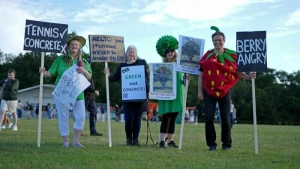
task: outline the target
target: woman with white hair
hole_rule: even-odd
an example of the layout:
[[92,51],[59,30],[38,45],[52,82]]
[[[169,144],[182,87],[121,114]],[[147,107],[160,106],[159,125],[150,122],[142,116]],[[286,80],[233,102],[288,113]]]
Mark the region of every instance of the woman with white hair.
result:
[[[139,146],[139,136],[141,125],[141,120],[143,112],[147,112],[147,102],[145,99],[144,101],[126,102],[121,103],[123,107],[123,111],[125,115],[125,128],[127,141],[126,144],[128,146]],[[126,53],[127,58],[126,59],[127,63],[121,63],[119,66],[117,71],[111,76],[109,76],[109,80],[112,81],[117,81],[121,79],[121,71],[122,67],[136,66],[140,65],[144,65],[145,69],[145,74],[146,80],[145,85],[146,83],[146,94],[148,93],[149,89],[147,82],[146,64],[145,60],[138,59],[137,56],[137,48],[133,45],[132,45],[127,48]],[[104,72],[110,75],[110,72],[108,68]]]

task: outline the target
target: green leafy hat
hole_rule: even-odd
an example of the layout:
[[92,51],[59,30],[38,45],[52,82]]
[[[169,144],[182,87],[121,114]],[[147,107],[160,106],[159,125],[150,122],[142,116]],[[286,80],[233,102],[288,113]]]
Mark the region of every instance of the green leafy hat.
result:
[[169,35],[165,35],[158,39],[158,40],[156,44],[156,49],[158,54],[162,57],[166,57],[166,52],[169,50],[174,50],[178,49],[178,43],[177,39],[173,36]]

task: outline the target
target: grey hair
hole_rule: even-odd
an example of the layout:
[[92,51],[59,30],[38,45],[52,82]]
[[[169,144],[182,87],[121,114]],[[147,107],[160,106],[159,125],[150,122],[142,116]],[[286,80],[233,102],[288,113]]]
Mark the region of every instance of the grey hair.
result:
[[126,53],[126,57],[127,57],[127,53],[131,50],[133,50],[135,52],[135,56],[134,56],[137,60],[137,50],[136,46],[132,45],[131,45],[127,47]]

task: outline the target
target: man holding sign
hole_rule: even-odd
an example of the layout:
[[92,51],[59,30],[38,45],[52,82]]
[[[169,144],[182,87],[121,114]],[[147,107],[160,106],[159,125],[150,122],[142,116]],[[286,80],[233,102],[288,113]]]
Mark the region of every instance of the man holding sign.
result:
[[200,71],[198,83],[198,97],[200,100],[204,100],[205,105],[204,108],[205,120],[205,124],[206,142],[209,147],[209,151],[215,151],[217,146],[216,141],[216,134],[214,124],[214,117],[216,105],[216,102],[218,102],[219,106],[222,125],[221,139],[222,143],[222,149],[227,150],[231,148],[232,144],[231,136],[230,113],[230,102],[231,98],[230,93],[231,88],[235,85],[240,77],[249,80],[256,77],[256,74],[254,73],[250,75],[237,71],[237,56],[235,51],[228,49],[223,47],[225,42],[225,35],[216,27],[212,25],[211,29],[216,31],[212,36],[214,48],[206,52],[199,62],[200,67]]
[[[145,60],[137,60],[137,50],[135,46],[132,45],[127,48],[126,53],[127,59],[126,57],[127,63],[121,63],[117,71],[111,76],[109,78],[110,81],[117,81],[121,79],[122,87],[122,102],[123,110],[125,114],[125,128],[127,140],[126,145],[129,146],[139,146],[139,136],[141,125],[141,120],[143,112],[147,112],[147,94],[149,90],[148,83],[147,85],[148,80],[146,70],[146,64]],[[105,69],[105,73],[110,74],[109,69]]]

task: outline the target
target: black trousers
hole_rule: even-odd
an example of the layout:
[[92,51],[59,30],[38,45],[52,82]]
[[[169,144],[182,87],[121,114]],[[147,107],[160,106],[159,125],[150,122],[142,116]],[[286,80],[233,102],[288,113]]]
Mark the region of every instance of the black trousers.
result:
[[97,132],[96,127],[97,113],[97,109],[96,104],[94,100],[85,100],[85,106],[87,110],[90,114],[89,116],[89,120],[90,134],[96,133]]
[[141,127],[142,112],[125,112],[125,126],[126,138],[129,139],[138,139]]
[[204,96],[204,102],[205,128],[206,140],[207,146],[217,146],[216,141],[216,133],[214,123],[216,105],[217,101],[219,105],[221,119],[222,123],[221,132],[221,136],[222,146],[231,147],[232,142],[231,135],[230,111],[230,101],[231,97],[230,91],[222,98],[218,99],[209,95],[206,91],[205,88],[203,92]]
[[174,134],[175,130],[175,121],[178,114],[179,113],[165,113],[167,114],[163,114],[162,119],[161,125],[160,128],[160,133],[163,133]]

